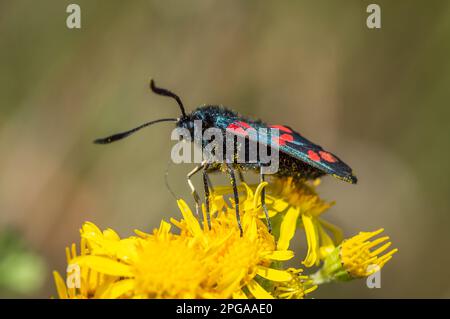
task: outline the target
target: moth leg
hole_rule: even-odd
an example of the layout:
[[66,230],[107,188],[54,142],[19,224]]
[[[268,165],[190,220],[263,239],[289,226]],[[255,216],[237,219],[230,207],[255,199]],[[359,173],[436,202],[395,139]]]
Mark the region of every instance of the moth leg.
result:
[[209,187],[209,188],[211,191],[211,193],[214,193],[214,188],[212,182],[208,173],[206,173],[206,177],[207,183]]
[[[263,188],[261,192],[261,203],[265,216],[269,233],[273,232],[272,231],[272,227],[269,215],[268,210],[266,206],[265,199],[265,188]],[[260,183],[264,182],[265,181],[265,177],[262,170],[262,166],[260,166]]]
[[187,174],[187,181],[189,186],[191,190],[191,192],[194,198],[195,204],[197,217],[198,216],[200,215],[200,198],[191,180],[191,177],[204,168],[205,163],[202,163],[202,164],[195,167],[192,171]]
[[203,181],[205,196],[206,213],[208,228],[211,229],[211,224],[210,205],[209,199],[210,193],[209,188],[211,184],[211,182],[208,176],[207,171],[209,164],[205,164],[202,171]]
[[243,231],[240,218],[239,209],[239,198],[238,191],[236,183],[236,179],[235,177],[234,170],[231,164],[226,164],[227,169],[233,189],[235,205],[237,223],[239,228],[241,237],[242,237],[243,233]]
[[239,180],[242,182],[240,183],[245,183],[244,176],[242,170],[239,169],[238,172]]

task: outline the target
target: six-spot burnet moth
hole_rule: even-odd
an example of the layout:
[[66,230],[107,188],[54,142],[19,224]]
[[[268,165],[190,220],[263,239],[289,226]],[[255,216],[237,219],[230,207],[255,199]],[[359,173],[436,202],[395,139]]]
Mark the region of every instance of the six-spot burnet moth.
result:
[[[133,129],[104,138],[95,140],[94,143],[101,144],[108,144],[124,138],[143,128],[159,122],[174,122],[176,127],[188,130],[193,137],[194,131],[194,122],[201,121],[203,129],[215,128],[220,129],[225,134],[232,134],[245,139],[235,139],[236,149],[248,149],[248,145],[239,145],[243,142],[247,143],[258,137],[254,134],[248,134],[252,130],[275,128],[280,134],[264,140],[265,146],[279,151],[279,168],[274,177],[291,177],[297,182],[314,179],[327,174],[350,183],[356,183],[357,179],[350,167],[333,154],[325,150],[320,146],[313,143],[291,128],[283,125],[268,125],[262,121],[246,118],[233,111],[221,106],[211,105],[200,106],[188,115],[180,98],[172,92],[162,88],[156,87],[152,79],[149,86],[154,93],[175,99],[181,111],[181,116],[177,118],[165,118],[145,123]],[[254,162],[247,162],[241,158],[236,153],[232,161],[217,159],[213,162],[205,161],[193,169],[187,176],[187,180],[195,201],[198,214],[200,203],[200,199],[191,180],[192,175],[202,171],[208,224],[210,228],[209,194],[211,185],[208,178],[208,173],[215,172],[221,170],[227,173],[232,184],[237,222],[241,233],[242,229],[240,221],[238,192],[235,174],[236,169],[240,175],[244,170],[256,170],[259,174],[260,180],[264,181],[264,164],[258,161]],[[261,194],[261,204],[266,216],[269,230],[271,229],[270,221],[265,203],[265,193],[264,190]],[[191,139],[202,147],[209,141]],[[256,143],[261,143],[261,139],[257,139]]]

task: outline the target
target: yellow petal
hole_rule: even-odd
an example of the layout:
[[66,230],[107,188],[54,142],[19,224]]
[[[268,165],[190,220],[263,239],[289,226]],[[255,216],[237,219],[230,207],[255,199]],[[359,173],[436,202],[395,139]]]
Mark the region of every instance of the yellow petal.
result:
[[335,248],[334,242],[333,241],[323,228],[320,223],[317,226],[319,233],[320,243],[320,247],[319,251],[320,255],[320,258],[323,259],[331,253]]
[[288,202],[285,201],[280,199],[276,199],[273,204],[271,208],[272,209],[278,212],[282,212],[289,206]]
[[120,280],[114,283],[110,284],[108,288],[100,298],[105,299],[116,299],[120,297],[126,293],[132,290],[133,290],[135,283],[134,279],[128,279],[124,280]]
[[104,231],[103,230],[103,235],[105,238],[106,239],[115,241],[119,241],[120,239],[119,235],[113,230],[109,228]]
[[80,255],[84,255],[89,252],[88,246],[87,244],[87,240],[85,238],[81,238],[80,243]]
[[274,299],[274,297],[262,287],[254,280],[251,280],[247,286],[247,287],[252,295],[256,298],[259,299]]
[[254,196],[252,189],[245,183],[241,183],[241,184],[245,190],[247,198],[253,198]]
[[[84,295],[87,296],[89,290],[95,291],[93,299],[102,299],[109,298],[105,294],[110,288],[110,286],[119,278],[115,276],[98,275],[100,274],[88,269],[90,273],[88,280],[87,279],[88,284],[82,283],[82,288],[86,287],[85,292],[84,290]],[[100,283],[101,280],[101,285]]]
[[[271,218],[275,216],[278,212],[274,210],[272,210],[268,208],[268,214],[269,218]],[[258,218],[263,219],[267,218],[266,217],[265,212],[262,210],[260,210],[258,214]]]
[[277,250],[288,250],[290,242],[293,237],[295,233],[297,220],[299,215],[299,209],[295,207],[290,207],[284,217],[280,227],[280,236],[277,245]]
[[244,232],[244,236],[249,239],[249,240],[254,241],[257,239],[258,235],[258,230],[256,220],[256,218],[250,214],[244,214],[242,217],[242,225]]
[[285,261],[290,259],[294,257],[294,255],[293,251],[289,250],[278,250],[276,251],[271,251],[264,253],[261,254],[261,257],[267,259],[279,261]]
[[134,232],[136,235],[144,239],[151,237],[152,235],[149,234],[139,230],[135,229]]
[[171,217],[170,220],[171,223],[181,230],[182,229],[184,229],[183,225],[184,224],[179,221]]
[[208,225],[208,218],[206,208],[206,204],[204,203],[203,202],[201,206],[202,218],[203,230],[204,232],[209,230]]
[[56,271],[53,271],[53,274],[58,294],[60,299],[67,299],[68,297],[67,293],[67,289],[64,281],[60,274]]
[[292,278],[291,274],[286,271],[282,270],[279,270],[261,266],[257,266],[257,271],[256,273],[260,276],[269,280],[279,282],[290,281]]
[[71,246],[71,254],[72,258],[75,258],[77,255],[76,249],[76,245],[74,242]]
[[258,206],[261,202],[261,193],[263,190],[268,184],[268,182],[263,182],[259,184],[255,192],[253,200],[253,205],[254,207],[258,207]]
[[185,221],[186,221],[189,231],[195,236],[199,236],[197,237],[203,238],[203,232],[200,225],[198,221],[194,216],[192,212],[189,207],[184,200],[181,199],[177,201],[177,203]]
[[92,233],[98,235],[102,235],[102,233],[101,231],[94,223],[90,222],[86,222],[82,225],[82,229],[79,231],[82,233]]
[[137,251],[137,247],[139,242],[136,237],[130,237],[120,241],[115,247],[114,256],[123,261],[126,263],[132,263],[132,261],[136,259],[138,254]]
[[167,234],[170,232],[171,228],[171,224],[163,220],[161,220],[160,225],[158,231],[158,235]]
[[308,247],[308,251],[304,261],[302,262],[306,267],[310,267],[314,265],[318,259],[317,252],[318,254],[318,240],[317,236],[318,236],[314,222],[312,217],[306,214],[302,214],[302,220],[306,235]]
[[81,266],[85,266],[100,273],[108,275],[124,277],[129,277],[133,276],[129,265],[115,261],[115,260],[105,257],[89,255],[84,255],[86,256],[81,256],[76,258],[71,261],[71,264],[77,264]]
[[392,243],[390,242],[388,242],[377,249],[371,252],[370,251],[370,256],[375,256],[379,255],[383,252],[388,248],[390,247]]
[[65,247],[66,260],[67,264],[70,263],[70,262],[72,258],[71,253],[69,247]]

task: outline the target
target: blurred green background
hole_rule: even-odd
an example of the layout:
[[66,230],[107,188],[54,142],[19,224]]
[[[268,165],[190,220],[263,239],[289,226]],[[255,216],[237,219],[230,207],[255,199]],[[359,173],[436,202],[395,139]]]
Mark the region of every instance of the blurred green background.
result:
[[[336,153],[354,168],[360,182],[356,187],[327,177],[319,189],[324,198],[338,202],[324,217],[341,226],[347,236],[383,227],[400,251],[383,270],[381,289],[367,289],[364,281],[324,286],[311,296],[318,298],[450,297],[449,255],[450,197],[449,139],[450,135],[450,3],[446,1],[377,1],[382,11],[382,29],[370,31],[366,26],[366,7],[371,1],[354,0],[342,1],[122,1],[0,0],[0,228],[3,237],[10,238],[11,228],[20,243],[17,249],[31,255],[21,262],[34,266],[35,276],[29,289],[21,290],[7,285],[0,288],[1,297],[48,297],[55,294],[50,270],[63,271],[65,266],[64,246],[79,240],[78,229],[85,220],[93,221],[102,228],[111,227],[126,237],[135,228],[149,230],[158,225],[160,219],[179,215],[176,205],[164,185],[164,174],[170,154],[172,126],[163,124],[145,130],[123,142],[107,146],[92,145],[92,139],[134,127],[147,120],[178,116],[179,111],[172,100],[153,95],[148,88],[149,77],[179,94],[189,109],[204,103],[227,105],[242,113],[296,128],[307,137]],[[171,167],[169,178],[176,192],[189,199],[190,193],[184,181],[189,165]],[[66,28],[66,7],[70,2],[81,5],[82,29]],[[7,253],[4,248],[0,253],[4,261]],[[298,247],[305,246],[300,235]],[[2,267],[2,277],[10,276]]]

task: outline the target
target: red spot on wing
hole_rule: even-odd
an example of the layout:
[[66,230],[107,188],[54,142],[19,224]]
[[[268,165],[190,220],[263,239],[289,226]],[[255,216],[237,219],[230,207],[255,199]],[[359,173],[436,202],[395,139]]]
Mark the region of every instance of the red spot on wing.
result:
[[234,133],[238,135],[242,135],[246,136],[248,133],[247,134],[246,130],[239,126],[232,124],[230,124],[227,128],[227,130],[233,131]]
[[281,131],[287,132],[289,133],[293,133],[291,132],[293,131],[288,128],[284,126],[280,125],[272,125],[269,127],[279,129]]
[[323,151],[319,151],[320,157],[326,161],[332,163],[336,162],[337,160],[334,156],[327,152]]
[[292,142],[294,139],[292,135],[288,134],[283,134],[278,137],[272,137],[272,140],[275,144],[280,145],[286,145],[286,142]]
[[307,150],[309,151],[307,153],[309,158],[314,161],[319,162],[320,160],[320,156],[315,152],[311,150]]
[[246,130],[246,128],[251,128],[251,127],[248,123],[240,121],[236,121],[238,122],[234,122],[228,125],[227,129],[232,131],[236,134],[247,136],[248,134],[248,132]]
[[247,128],[251,128],[251,127],[248,123],[241,121],[237,121],[239,122],[234,122],[237,124],[243,127]]
[[280,130],[282,132],[286,132],[282,134],[277,138],[278,137],[273,137],[272,140],[275,144],[283,146],[284,145],[286,145],[286,142],[290,142],[294,141],[294,137],[290,134],[294,132],[290,129],[282,125],[271,125],[270,128],[272,128]]
[[295,139],[294,138],[292,135],[288,134],[282,134],[280,137],[280,144],[281,142],[283,146],[284,144],[285,146],[286,142],[291,142]]

